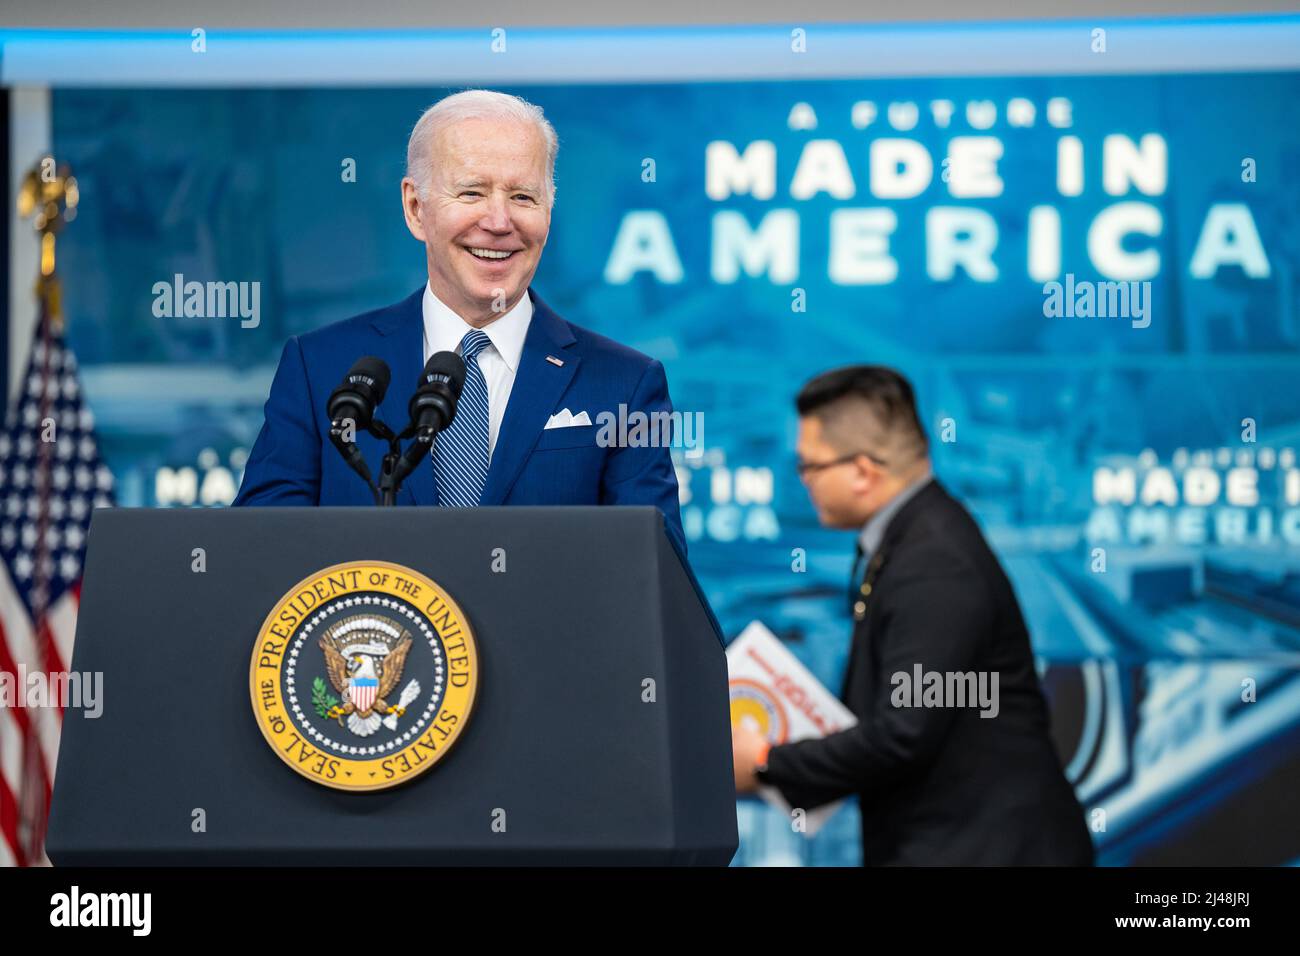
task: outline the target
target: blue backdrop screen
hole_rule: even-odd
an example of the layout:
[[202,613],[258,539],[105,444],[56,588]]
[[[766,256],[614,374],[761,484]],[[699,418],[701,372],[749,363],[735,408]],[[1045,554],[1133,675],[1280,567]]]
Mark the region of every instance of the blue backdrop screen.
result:
[[[1300,833],[1286,807],[1299,780],[1300,514],[1298,338],[1300,75],[1288,74],[800,81],[511,88],[544,108],[561,137],[553,226],[534,286],[561,315],[662,359],[677,409],[702,416],[702,455],[678,454],[684,519],[694,565],[729,638],[761,619],[829,686],[838,687],[849,640],[842,599],[852,546],[849,536],[819,529],[793,468],[793,394],[810,374],[857,360],[893,364],[914,380],[940,478],[973,509],[1006,565],[1024,605],[1053,707],[1056,738],[1105,862],[1289,862],[1300,858]],[[54,148],[78,175],[83,203],[60,243],[70,335],[124,505],[222,505],[232,499],[284,338],[404,297],[424,282],[423,248],[404,229],[399,196],[407,132],[443,89],[118,90],[57,90],[53,96]],[[854,863],[857,817],[848,806],[812,841],[791,833],[783,817],[743,803],[741,862]],[[254,318],[185,316],[166,290],[186,281],[257,283]]]

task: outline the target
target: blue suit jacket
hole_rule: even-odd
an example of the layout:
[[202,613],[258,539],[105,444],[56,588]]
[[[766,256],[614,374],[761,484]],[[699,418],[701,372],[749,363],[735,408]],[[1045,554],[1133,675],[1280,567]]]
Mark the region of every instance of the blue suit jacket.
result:
[[[643,354],[561,319],[530,289],[534,311],[484,487],[481,505],[655,505],[663,513],[670,538],[685,555],[675,473],[667,447],[602,447],[597,444],[598,414],[605,410],[617,416],[620,403],[630,412],[672,412],[663,365]],[[287,340],[265,408],[265,422],[251,452],[235,505],[373,505],[372,494],[331,444],[325,402],[357,359],[370,354],[387,361],[393,378],[377,416],[398,431],[408,422],[407,404],[423,369],[423,287],[401,302]],[[437,505],[436,473],[427,454],[402,487],[398,505]],[[356,441],[376,479],[387,444],[360,432]],[[548,417],[566,407],[575,415],[585,410],[594,424],[544,430]]]

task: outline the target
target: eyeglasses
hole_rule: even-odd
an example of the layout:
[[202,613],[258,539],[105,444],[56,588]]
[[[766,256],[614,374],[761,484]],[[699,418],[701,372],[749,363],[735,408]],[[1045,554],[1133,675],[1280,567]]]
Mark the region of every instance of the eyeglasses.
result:
[[811,473],[816,473],[828,468],[851,462],[862,456],[867,458],[880,467],[887,467],[887,462],[866,451],[859,451],[825,462],[811,462],[796,460],[795,467],[800,478],[804,478]]

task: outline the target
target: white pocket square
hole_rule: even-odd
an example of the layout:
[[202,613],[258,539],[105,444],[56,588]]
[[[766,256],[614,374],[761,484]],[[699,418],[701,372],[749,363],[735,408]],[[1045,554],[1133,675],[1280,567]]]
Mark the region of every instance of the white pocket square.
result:
[[591,421],[587,411],[582,411],[575,415],[566,407],[559,412],[551,415],[544,428],[549,429],[592,425]]

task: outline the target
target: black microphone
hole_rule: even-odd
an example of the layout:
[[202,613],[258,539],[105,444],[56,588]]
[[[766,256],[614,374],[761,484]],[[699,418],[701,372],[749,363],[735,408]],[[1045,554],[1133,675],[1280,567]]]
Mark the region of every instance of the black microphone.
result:
[[[355,443],[355,431],[360,428],[385,437],[392,432],[374,418],[375,411],[383,399],[391,379],[390,369],[383,360],[372,356],[366,356],[357,361],[339,386],[331,393],[327,405],[327,414],[331,422],[330,439],[350,467],[366,482],[378,505],[380,497],[364,458]],[[347,422],[352,422],[352,441],[347,438]]]
[[382,359],[372,356],[367,356],[357,360],[342,382],[330,395],[327,406],[327,413],[334,427],[342,427],[342,421],[350,419],[357,429],[370,430],[376,408],[381,404],[391,380],[391,373],[388,366]]
[[421,374],[420,382],[408,405],[411,421],[401,435],[414,435],[415,439],[394,464],[391,473],[386,472],[380,482],[384,504],[394,503],[401,484],[416,468],[428,452],[437,433],[446,428],[453,420],[466,375],[465,363],[459,355],[449,350],[433,354]]
[[466,367],[462,358],[453,351],[440,351],[431,357],[423,370],[418,388],[409,401],[408,408],[411,420],[408,431],[414,431],[425,444],[432,439],[433,435],[447,427],[453,419],[466,375]]

